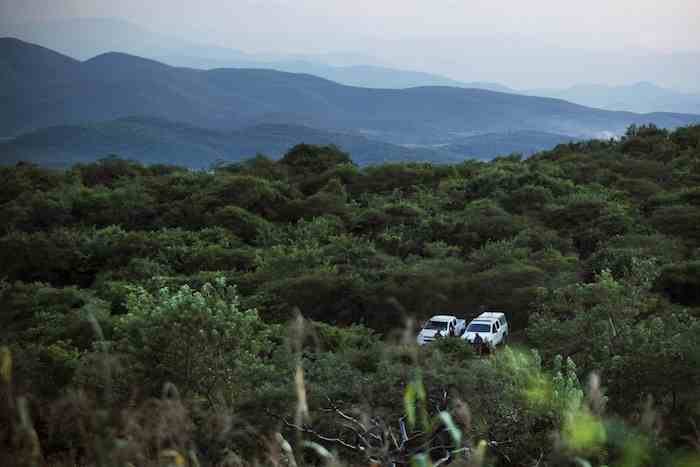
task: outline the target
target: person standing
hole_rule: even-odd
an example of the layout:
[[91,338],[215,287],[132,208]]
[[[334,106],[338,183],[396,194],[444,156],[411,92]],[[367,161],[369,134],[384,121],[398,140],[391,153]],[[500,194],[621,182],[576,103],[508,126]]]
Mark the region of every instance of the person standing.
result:
[[477,351],[477,354],[480,355],[482,354],[483,340],[479,333],[476,333],[475,337],[473,341]]

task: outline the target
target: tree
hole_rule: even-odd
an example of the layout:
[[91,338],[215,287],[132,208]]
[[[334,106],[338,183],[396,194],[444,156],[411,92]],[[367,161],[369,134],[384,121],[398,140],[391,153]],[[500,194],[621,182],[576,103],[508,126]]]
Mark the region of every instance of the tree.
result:
[[91,291],[75,287],[57,288],[41,283],[26,283],[16,282],[12,284],[0,282],[0,345],[9,345],[17,361],[15,381],[20,387],[31,387],[35,394],[48,398],[55,397],[71,383],[81,357],[91,350],[96,338],[91,322],[98,322],[109,333],[109,305],[96,297]]
[[296,176],[308,176],[322,173],[338,165],[352,163],[350,155],[342,151],[334,145],[324,146],[304,144],[299,144],[290,149],[278,162],[282,165],[288,167],[292,174]]
[[207,283],[198,291],[185,285],[176,290],[162,288],[156,293],[150,293],[140,287],[134,288],[127,301],[127,311],[116,323],[118,348],[131,357],[143,382],[155,392],[166,382],[173,383],[186,397],[203,397],[212,404],[222,400],[230,402],[238,400],[244,389],[254,387],[257,381],[266,376],[269,369],[267,358],[274,348],[273,337],[276,328],[261,322],[255,309],[242,309],[235,287],[227,286],[224,279],[220,278],[213,284]]
[[635,259],[631,270],[618,280],[607,270],[603,270],[593,283],[580,283],[549,290],[541,289],[536,312],[532,315],[527,335],[549,359],[559,354],[572,358],[585,371],[600,371],[608,383],[612,406],[619,410],[631,410],[643,402],[646,396],[654,396],[660,405],[673,412],[694,400],[693,388],[700,384],[700,374],[697,363],[700,358],[696,345],[700,322],[683,310],[668,304],[662,298],[650,292],[659,273],[655,261]]
[[230,230],[237,236],[249,243],[253,243],[262,232],[271,228],[265,219],[250,212],[243,208],[233,205],[229,205],[215,211],[211,216],[210,222],[217,226],[224,227]]

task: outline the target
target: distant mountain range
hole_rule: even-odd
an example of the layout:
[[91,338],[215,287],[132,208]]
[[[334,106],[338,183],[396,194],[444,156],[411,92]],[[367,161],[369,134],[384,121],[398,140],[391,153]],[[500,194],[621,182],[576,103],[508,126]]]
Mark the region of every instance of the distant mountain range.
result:
[[[346,85],[373,88],[400,89],[425,86],[448,86],[483,89],[501,92],[558,98],[586,106],[604,109],[645,113],[662,112],[700,113],[700,95],[680,92],[645,82],[622,86],[580,84],[564,89],[549,88],[523,89],[519,90],[494,82],[456,80],[431,72],[414,71],[389,67],[372,57],[357,54],[283,55],[251,54],[235,49],[191,42],[172,35],[159,34],[125,20],[113,18],[83,18],[23,23],[0,23],[0,36],[10,36],[47,47],[69,56],[84,60],[111,51],[126,53],[151,59],[175,66],[202,69],[227,68],[256,68],[310,74]],[[481,48],[485,44],[477,43],[476,48]],[[519,69],[514,63],[512,69]]]
[[[406,70],[399,70],[386,67],[368,65],[332,66],[306,61],[280,61],[278,62],[254,62],[246,65],[254,67],[296,73],[310,74],[342,84],[367,88],[388,89],[403,89],[415,87],[434,86],[444,86],[483,89],[501,92],[516,92],[511,89],[498,83],[482,82],[462,82],[435,74]],[[204,63],[196,68],[213,68]],[[171,64],[177,62],[165,60]]]
[[124,20],[105,18],[78,19],[15,24],[0,24],[0,36],[16,37],[25,41],[48,47],[68,56],[84,60],[106,52],[115,51],[152,59],[174,66],[202,69],[229,68],[256,68],[310,74],[351,86],[395,89],[422,86],[450,86],[479,88],[507,92],[513,91],[497,83],[479,82],[462,82],[431,73],[395,69],[370,63],[354,63],[358,60],[372,61],[367,57],[353,57],[329,55],[317,56],[280,56],[252,55],[239,50],[202,44],[197,44],[172,36],[155,33]]
[[0,135],[15,136],[23,132],[51,126],[110,120],[136,115],[152,116],[212,129],[229,130],[265,123],[293,124],[338,131],[360,133],[371,138],[399,144],[441,144],[458,137],[493,132],[530,130],[584,137],[620,133],[630,124],[653,122],[666,128],[696,122],[699,117],[694,115],[663,113],[640,114],[593,109],[556,99],[517,95],[484,90],[449,87],[423,87],[398,90],[350,87],[310,75],[254,69],[219,69],[207,71],[173,67],[154,61],[120,53],[106,53],[83,63],[45,48],[14,39],[0,39],[0,91],[5,103],[0,109]]
[[624,110],[643,113],[656,111],[679,112],[700,114],[700,94],[688,94],[661,87],[649,82],[641,82],[623,86],[613,86],[597,84],[583,84],[563,89],[537,89],[523,92],[530,95],[544,96],[558,98],[583,105],[611,110]]
[[428,86],[405,89],[375,89],[342,85],[316,76],[261,69],[224,69],[204,70],[180,68],[122,53],[107,53],[82,62],[37,45],[10,38],[0,39],[0,137],[14,137],[1,143],[0,154],[5,162],[25,158],[59,164],[63,161],[95,157],[114,152],[148,161],[173,161],[193,167],[207,166],[218,158],[236,159],[262,152],[277,156],[296,143],[338,144],[362,164],[390,160],[452,161],[466,156],[486,158],[517,151],[528,154],[574,138],[587,137],[608,137],[623,132],[629,124],[653,123],[668,128],[700,121],[700,115],[664,113],[636,114],[595,109],[555,99],[449,86]]
[[[288,55],[251,54],[235,49],[191,42],[172,35],[159,34],[122,19],[110,18],[83,18],[75,19],[34,22],[20,24],[0,22],[0,35],[15,37],[50,48],[66,55],[83,60],[111,51],[126,53],[159,61],[174,66],[202,69],[229,68],[257,68],[315,75],[341,84],[371,88],[400,89],[425,86],[447,86],[483,89],[500,92],[558,98],[582,105],[609,110],[629,111],[642,113],[659,112],[700,113],[700,94],[685,93],[644,82],[621,86],[613,86],[598,84],[580,84],[564,89],[548,88],[526,89],[519,90],[494,82],[456,80],[434,73],[391,68],[368,56],[354,54]],[[519,69],[515,62],[512,69]],[[477,49],[484,45],[479,43]]]
[[[0,17],[0,36],[14,37],[50,48],[72,57],[84,60],[109,51],[121,52],[161,61],[170,65],[204,69],[237,67],[273,69],[291,72],[312,74],[344,84],[377,88],[398,88],[443,85],[481,88],[498,91],[566,98],[580,104],[608,109],[641,112],[664,111],[695,113],[695,109],[663,100],[648,101],[654,106],[639,106],[634,101],[577,99],[569,95],[558,94],[562,85],[555,83],[603,81],[645,80],[700,93],[697,78],[700,72],[700,51],[661,52],[641,49],[607,50],[601,49],[573,50],[524,35],[465,35],[458,37],[420,37],[395,41],[357,42],[357,51],[297,54],[248,53],[238,49],[203,43],[199,38],[189,40],[182,38],[188,33],[180,31],[164,34],[119,18],[75,18],[13,23]],[[499,82],[508,82],[512,88],[505,87]],[[642,100],[647,102],[648,96],[642,95]]]

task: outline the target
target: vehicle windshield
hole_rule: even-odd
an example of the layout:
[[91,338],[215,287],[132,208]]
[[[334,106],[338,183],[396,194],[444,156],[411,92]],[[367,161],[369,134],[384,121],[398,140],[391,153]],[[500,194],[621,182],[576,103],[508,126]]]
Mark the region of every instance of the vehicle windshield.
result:
[[447,322],[432,321],[432,320],[427,322],[424,328],[424,329],[429,330],[437,330],[442,331],[447,329]]
[[468,328],[468,332],[474,332],[489,333],[490,331],[490,326],[491,325],[487,324],[471,323]]

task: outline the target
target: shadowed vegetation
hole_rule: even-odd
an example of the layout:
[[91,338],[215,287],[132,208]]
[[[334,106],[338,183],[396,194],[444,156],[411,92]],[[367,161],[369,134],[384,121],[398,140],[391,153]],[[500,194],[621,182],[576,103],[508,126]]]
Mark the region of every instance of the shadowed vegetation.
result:
[[[115,157],[57,172],[25,163],[0,169],[0,330],[2,393],[0,448],[2,465],[194,466],[271,465],[443,465],[448,457],[453,465],[536,466],[699,466],[700,300],[698,293],[700,250],[700,126],[670,132],[651,126],[631,127],[622,141],[587,141],[562,145],[524,160],[515,156],[450,165],[399,163],[360,168],[339,148],[299,144],[278,161],[262,157],[201,172],[165,165],[145,166]],[[479,359],[463,341],[449,339],[418,349],[411,325],[438,313],[473,318],[485,307],[506,311],[516,346]]]

